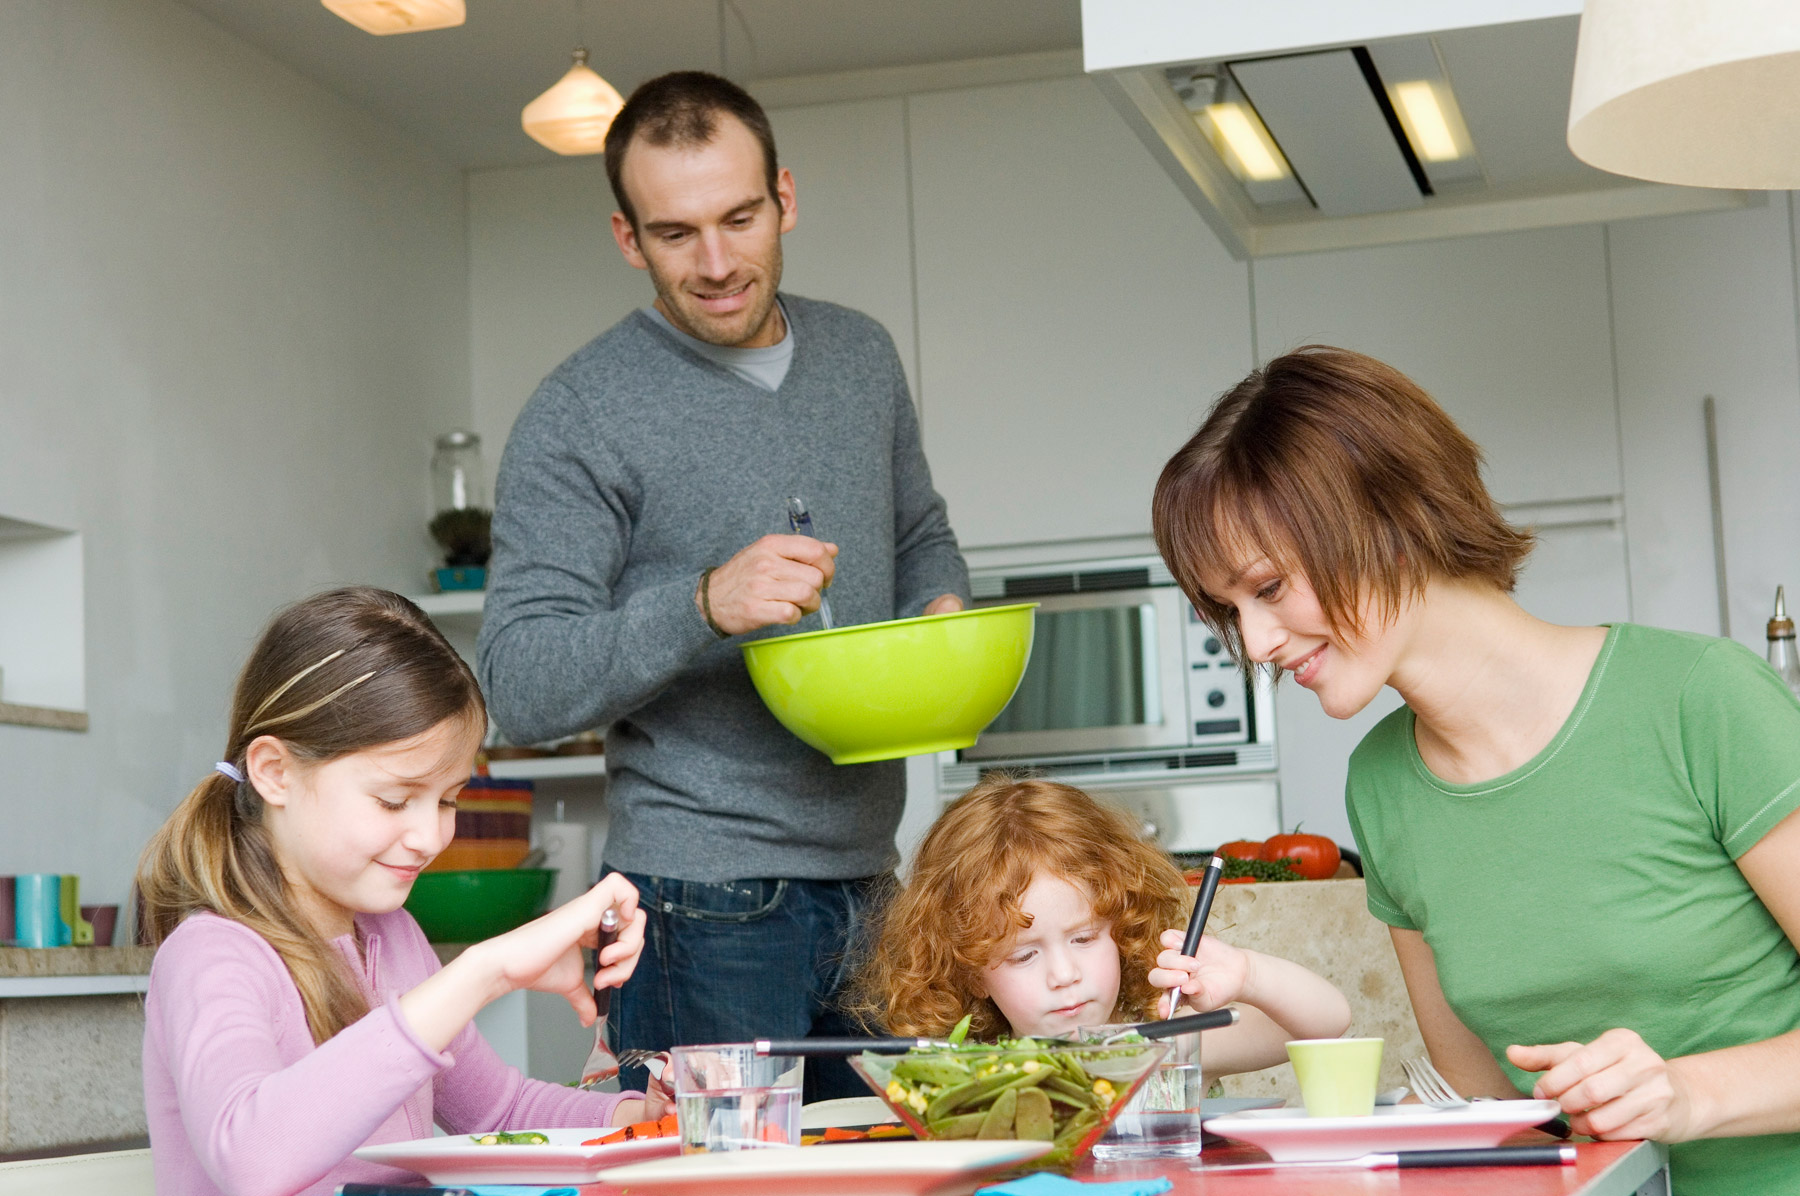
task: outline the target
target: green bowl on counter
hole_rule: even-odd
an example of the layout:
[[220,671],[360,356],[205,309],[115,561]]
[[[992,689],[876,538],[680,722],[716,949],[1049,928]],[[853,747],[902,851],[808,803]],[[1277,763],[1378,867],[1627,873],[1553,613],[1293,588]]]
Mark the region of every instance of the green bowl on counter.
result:
[[754,686],[775,717],[796,736],[843,766],[970,747],[1012,698],[1024,673],[1033,642],[1035,603],[1023,603],[767,638],[743,644],[742,649]]
[[427,871],[419,874],[404,905],[432,942],[473,943],[507,932],[546,911],[558,870],[538,868]]

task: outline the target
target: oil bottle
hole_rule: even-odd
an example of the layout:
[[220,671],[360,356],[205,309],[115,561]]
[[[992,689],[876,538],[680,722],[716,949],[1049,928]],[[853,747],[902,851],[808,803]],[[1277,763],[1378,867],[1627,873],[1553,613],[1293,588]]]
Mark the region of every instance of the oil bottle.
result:
[[1784,586],[1777,586],[1774,611],[1767,625],[1767,660],[1792,692],[1800,699],[1800,657],[1796,651],[1796,636],[1795,623],[1788,615],[1785,608]]

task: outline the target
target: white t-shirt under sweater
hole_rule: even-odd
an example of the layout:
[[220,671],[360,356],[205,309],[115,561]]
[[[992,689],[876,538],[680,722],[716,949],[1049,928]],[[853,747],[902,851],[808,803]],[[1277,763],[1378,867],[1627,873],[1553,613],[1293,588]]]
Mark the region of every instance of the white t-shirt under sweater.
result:
[[731,371],[751,383],[771,393],[778,390],[789,369],[794,353],[794,329],[783,306],[782,313],[785,332],[781,341],[772,346],[752,348],[717,345],[692,336],[678,328],[653,306],[644,309],[646,314],[663,329],[697,354]]

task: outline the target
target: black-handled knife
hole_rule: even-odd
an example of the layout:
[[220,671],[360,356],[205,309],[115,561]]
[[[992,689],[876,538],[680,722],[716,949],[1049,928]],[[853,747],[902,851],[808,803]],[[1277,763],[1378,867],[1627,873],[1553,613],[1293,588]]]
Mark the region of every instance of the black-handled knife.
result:
[[1206,1173],[1296,1168],[1389,1169],[1569,1165],[1576,1162],[1576,1147],[1568,1145],[1540,1145],[1532,1146],[1405,1151],[1367,1154],[1360,1157],[1340,1160],[1277,1161],[1199,1166],[1196,1170]]

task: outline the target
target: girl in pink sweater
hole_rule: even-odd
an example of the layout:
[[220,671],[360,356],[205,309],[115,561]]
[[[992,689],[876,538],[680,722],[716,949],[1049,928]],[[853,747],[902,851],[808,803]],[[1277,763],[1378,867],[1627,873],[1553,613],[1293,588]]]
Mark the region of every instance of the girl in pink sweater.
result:
[[414,604],[386,591],[356,587],[317,595],[277,614],[238,678],[225,759],[182,803],[146,849],[138,881],[156,954],[146,1004],[145,1095],[158,1192],[182,1196],[327,1194],[344,1182],[405,1182],[415,1176],[351,1158],[364,1145],[430,1136],[434,1122],[451,1132],[623,1124],[661,1114],[638,1093],[598,1094],[532,1081],[502,1063],[470,1023],[484,1004],[520,987],[560,993],[589,1024],[595,1012],[579,949],[596,946],[600,916],[610,905],[623,915],[623,933],[601,953],[596,983],[617,985],[629,976],[641,951],[645,921],[632,886],[615,873],[569,904],[502,936],[474,945],[443,967],[402,905],[416,876],[454,835],[455,805],[486,728],[485,708],[474,675]]

